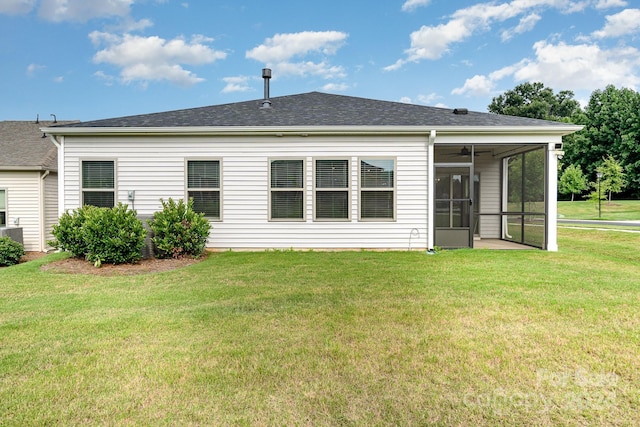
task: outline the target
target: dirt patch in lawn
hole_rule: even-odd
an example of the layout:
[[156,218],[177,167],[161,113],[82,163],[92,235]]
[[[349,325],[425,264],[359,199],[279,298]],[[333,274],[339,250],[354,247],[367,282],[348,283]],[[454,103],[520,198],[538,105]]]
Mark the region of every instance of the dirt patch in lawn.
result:
[[[42,266],[41,269],[52,273],[81,274],[87,274],[104,276],[121,275],[132,275],[145,274],[168,271],[185,267],[202,261],[206,259],[206,255],[196,259],[189,257],[174,259],[145,259],[133,264],[121,264],[117,265],[109,264],[103,264],[100,268],[96,267],[91,263],[85,260],[76,258],[68,258],[48,263]],[[46,255],[46,253],[40,252],[27,252],[21,259],[21,263],[34,260]]]

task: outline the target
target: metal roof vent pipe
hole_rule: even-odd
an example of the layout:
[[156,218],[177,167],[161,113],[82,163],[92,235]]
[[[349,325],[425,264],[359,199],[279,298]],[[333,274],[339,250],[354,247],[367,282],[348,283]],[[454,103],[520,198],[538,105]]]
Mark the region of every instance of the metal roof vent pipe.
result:
[[468,109],[466,108],[455,108],[453,111],[454,114],[459,115],[467,115],[468,113]]
[[270,108],[271,106],[270,96],[269,92],[270,90],[269,81],[271,78],[272,73],[271,69],[265,67],[262,71],[262,77],[264,80],[264,98],[262,102],[261,108]]

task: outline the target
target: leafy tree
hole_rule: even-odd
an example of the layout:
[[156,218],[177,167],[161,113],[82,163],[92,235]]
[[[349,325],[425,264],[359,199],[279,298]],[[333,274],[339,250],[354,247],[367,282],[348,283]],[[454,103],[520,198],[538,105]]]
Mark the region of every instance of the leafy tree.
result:
[[640,95],[634,91],[626,88],[620,89],[610,85],[603,90],[594,91],[586,108],[584,120],[585,129],[578,134],[582,134],[565,147],[565,158],[571,163],[580,165],[587,174],[594,174],[604,158],[612,156],[618,159],[626,174],[630,192],[640,196]]
[[544,86],[542,82],[526,83],[521,84],[499,96],[494,98],[488,107],[488,111],[494,113],[499,114],[558,121],[573,116],[581,111],[580,105],[574,98],[573,92],[567,90],[554,94],[553,90]]
[[588,189],[587,179],[579,165],[574,165],[572,164],[567,167],[562,174],[559,181],[558,189],[561,194],[571,194],[571,201],[574,201],[574,195]]
[[603,192],[608,192],[608,198],[610,202],[612,199],[612,193],[619,193],[626,187],[626,176],[620,163],[612,156],[608,156],[597,169],[598,172],[602,174],[601,185],[604,190]]

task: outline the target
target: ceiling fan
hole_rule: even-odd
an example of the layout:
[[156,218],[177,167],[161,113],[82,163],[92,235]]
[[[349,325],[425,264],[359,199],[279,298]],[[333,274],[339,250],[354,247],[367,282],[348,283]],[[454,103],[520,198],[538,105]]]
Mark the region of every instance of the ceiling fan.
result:
[[[465,146],[463,146],[461,150],[458,152],[456,152],[449,155],[456,156],[461,156],[466,157],[471,155],[471,150],[469,149]],[[474,150],[474,156],[478,156],[482,153],[486,153],[491,151],[482,151]]]

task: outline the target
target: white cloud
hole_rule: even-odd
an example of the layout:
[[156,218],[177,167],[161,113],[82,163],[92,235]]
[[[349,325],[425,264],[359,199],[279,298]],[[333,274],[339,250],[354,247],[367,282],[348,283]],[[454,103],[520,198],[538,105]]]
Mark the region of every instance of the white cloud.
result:
[[490,77],[480,75],[476,75],[471,78],[466,80],[465,84],[461,88],[457,88],[453,89],[451,93],[455,95],[484,96],[491,94],[494,91],[496,84]]
[[427,6],[431,1],[432,0],[406,0],[402,7],[402,11],[412,11],[418,8],[419,7]]
[[624,0],[599,0],[596,5],[596,9],[603,9],[619,7],[623,7],[627,6],[627,2]]
[[399,102],[412,104],[416,104],[418,103],[426,105],[433,105],[438,106],[443,104],[436,103],[435,101],[444,98],[436,93],[432,93],[427,95],[419,94],[414,101],[411,97],[405,96],[400,98]]
[[0,3],[0,14],[7,14],[12,15],[25,14],[31,12],[34,8],[37,0],[2,0]]
[[617,37],[640,32],[640,9],[625,9],[619,13],[607,16],[605,26],[600,30],[592,33],[592,36],[599,38],[604,38]]
[[129,15],[130,11],[130,7],[134,2],[134,0],[104,0],[98,1],[76,0],[42,0],[39,10],[39,16],[44,19],[55,22],[70,21],[81,22],[85,22],[91,19],[101,17],[125,17]]
[[344,83],[329,83],[325,85],[322,88],[323,91],[332,92],[343,92],[349,89],[348,85]]
[[32,77],[39,71],[46,68],[44,65],[43,65],[32,63],[27,66],[26,72],[27,76]]
[[539,11],[546,8],[554,8],[563,13],[572,13],[584,10],[591,3],[587,1],[553,0],[513,0],[509,2],[503,3],[490,2],[480,3],[455,11],[447,22],[434,26],[424,26],[410,34],[410,47],[405,50],[405,57],[384,68],[387,71],[397,70],[407,63],[423,60],[438,60],[450,51],[452,45],[462,42],[477,33],[490,31],[493,24],[504,22],[522,15],[526,15],[514,29],[502,35],[508,39],[515,34],[530,30],[540,19],[539,15],[530,11]]
[[319,55],[323,57],[334,55],[344,43],[349,34],[336,31],[314,32],[308,31],[297,33],[277,34],[273,37],[266,39],[264,43],[246,52],[246,57],[263,63],[274,70],[274,75],[293,75],[304,76],[309,74],[321,76],[328,79],[344,77],[346,74],[343,67],[330,65],[324,60],[319,62],[307,61],[299,61],[295,62],[295,58],[304,58],[310,55]]
[[184,69],[181,65],[200,65],[207,64],[226,57],[226,53],[214,50],[205,44],[213,40],[207,37],[196,35],[189,42],[182,38],[166,40],[157,36],[144,37],[129,34],[119,35],[103,32],[94,31],[89,36],[95,45],[107,45],[95,54],[93,59],[94,63],[103,63],[110,64],[120,69],[120,78],[125,83],[137,81],[144,83],[151,81],[160,81],[164,80],[182,86],[189,86],[204,80],[188,70]]
[[56,83],[63,83],[64,81],[64,77],[62,76],[57,76],[53,78],[53,82]]
[[251,91],[253,89],[249,85],[250,77],[244,76],[237,76],[233,77],[226,77],[222,79],[227,85],[222,89],[222,93],[243,92]]
[[640,85],[640,50],[633,47],[621,47],[605,50],[595,44],[583,44],[569,45],[562,42],[555,44],[541,41],[534,44],[535,59],[526,59],[514,64],[495,71],[486,76],[477,75],[466,81],[463,87],[454,89],[453,94],[462,95],[486,95],[492,92],[500,80],[510,77],[516,82],[539,81],[550,87],[560,88],[564,90],[581,91],[592,91],[598,88],[603,88],[610,84],[635,89]]
[[532,13],[522,18],[517,26],[512,29],[503,31],[501,37],[504,42],[510,39],[515,35],[524,33],[533,30],[536,24],[541,20],[541,16],[535,13]]

